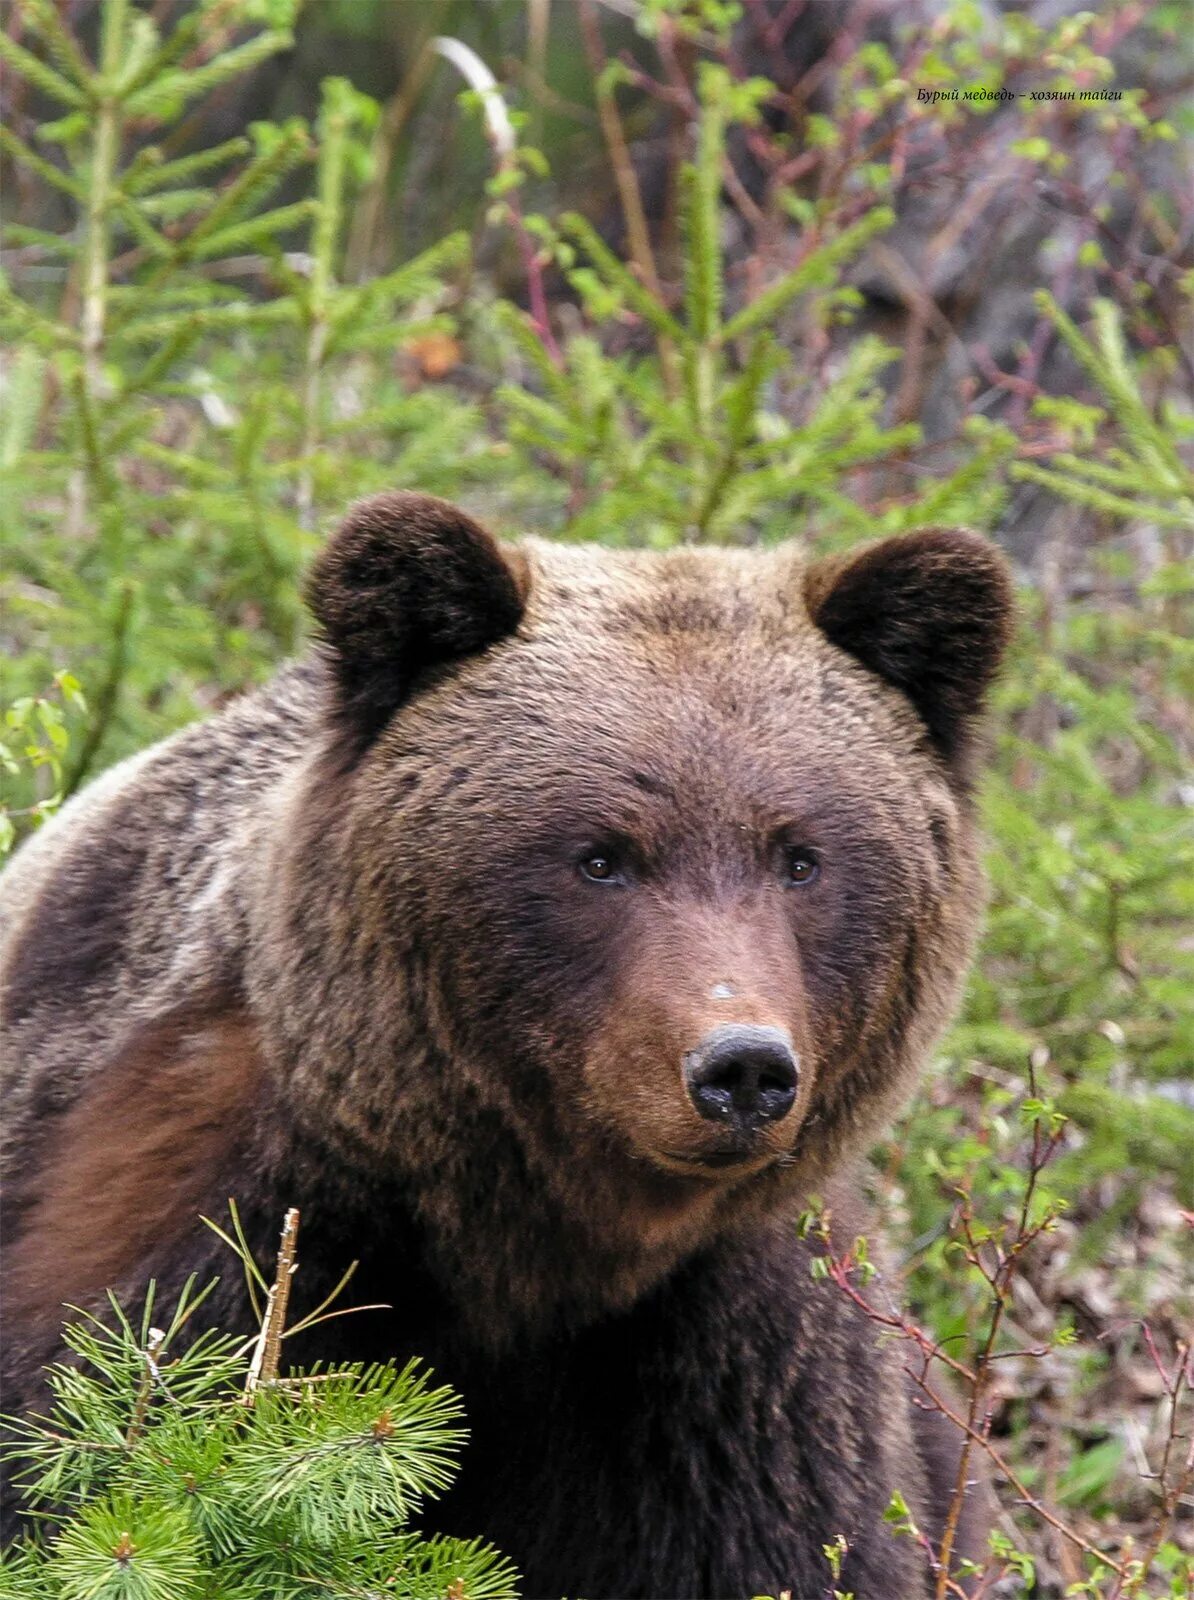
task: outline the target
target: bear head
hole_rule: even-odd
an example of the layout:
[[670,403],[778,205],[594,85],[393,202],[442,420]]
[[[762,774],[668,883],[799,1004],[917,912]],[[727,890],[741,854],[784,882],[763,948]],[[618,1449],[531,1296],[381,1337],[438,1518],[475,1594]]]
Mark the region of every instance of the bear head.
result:
[[902,1096],[955,1003],[982,907],[971,789],[983,702],[1010,633],[1013,599],[1006,564],[991,543],[963,530],[933,530],[871,544],[852,556],[807,564],[796,549],[631,551],[536,542],[503,548],[461,511],[426,496],[391,494],[359,504],[317,560],[308,590],[329,674],[324,741],[285,800],[255,980],[279,1072],[299,1113],[355,1167],[405,1183],[452,1275],[470,1281],[467,1239],[478,1206],[506,1215],[511,1249],[470,1268],[511,1304],[588,1307],[628,1298],[712,1233],[808,1191],[873,1136]]

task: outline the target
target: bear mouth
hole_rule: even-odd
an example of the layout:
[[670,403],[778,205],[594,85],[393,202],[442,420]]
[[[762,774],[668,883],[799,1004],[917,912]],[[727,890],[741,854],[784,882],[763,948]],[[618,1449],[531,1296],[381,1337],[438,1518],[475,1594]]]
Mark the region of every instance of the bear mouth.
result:
[[718,1172],[732,1169],[755,1168],[770,1164],[776,1159],[774,1153],[753,1148],[724,1149],[697,1154],[661,1150],[660,1154],[667,1163],[677,1163],[691,1171],[701,1171]]

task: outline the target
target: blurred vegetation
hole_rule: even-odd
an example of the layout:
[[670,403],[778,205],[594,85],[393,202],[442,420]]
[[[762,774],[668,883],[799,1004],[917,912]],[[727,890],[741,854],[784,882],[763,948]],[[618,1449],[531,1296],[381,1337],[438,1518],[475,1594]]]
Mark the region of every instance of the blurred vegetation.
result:
[[[1171,1355],[1188,1334],[1194,1170],[1194,861],[1190,628],[1194,429],[1191,405],[1190,108],[1136,83],[1116,101],[918,102],[916,87],[1067,92],[1113,85],[1121,59],[1157,60],[1179,45],[1180,10],[1141,3],[1044,23],[960,1],[875,39],[844,5],[832,63],[784,82],[783,6],[764,7],[759,64],[743,44],[743,8],[716,0],[601,6],[324,5],[309,28],[296,0],[194,0],[174,13],[106,0],[72,33],[54,0],[18,0],[0,45],[14,111],[0,131],[7,195],[0,292],[0,511],[6,837],[18,837],[91,775],[258,680],[302,643],[297,580],[321,533],[352,497],[391,484],[449,494],[501,530],[630,544],[801,539],[817,551],[937,522],[1004,531],[1022,558],[1025,624],[999,699],[993,769],[983,791],[993,897],[984,949],[939,1073],[877,1157],[875,1191],[919,1309],[942,1339],[971,1337],[986,1294],[945,1221],[960,1198],[995,1219],[1016,1212],[1028,1164],[1024,1105],[1042,1096],[1069,1120],[1040,1185],[1058,1220],[1035,1245],[1009,1326],[1050,1349],[1031,1374],[1010,1352],[997,1418],[1025,1467],[1106,1548],[1129,1553],[1157,1499],[1138,1469],[1169,1426],[1148,1384],[1121,1406],[1123,1381],[1141,1368],[1141,1319]],[[878,327],[866,272],[924,187],[924,172],[979,204],[1064,192],[1069,242],[1036,283],[1035,322],[1008,370],[976,343],[955,386],[961,421],[947,436],[924,421],[927,352],[940,310],[912,283],[896,342]],[[1021,1519],[1035,1562],[1025,1594],[1102,1580]],[[1192,1538],[1187,1505],[1152,1558],[1161,1588],[1088,1592],[1188,1594],[1176,1540]],[[1129,193],[1144,273],[1114,243],[1119,189]],[[398,86],[377,83],[376,41],[394,31]],[[1028,554],[1014,527],[1027,493],[1044,530]],[[328,59],[360,62],[360,82],[317,76]],[[1098,187],[1082,176],[1092,150],[1103,158]],[[659,183],[639,158],[663,150]],[[251,119],[263,95],[279,115]]]

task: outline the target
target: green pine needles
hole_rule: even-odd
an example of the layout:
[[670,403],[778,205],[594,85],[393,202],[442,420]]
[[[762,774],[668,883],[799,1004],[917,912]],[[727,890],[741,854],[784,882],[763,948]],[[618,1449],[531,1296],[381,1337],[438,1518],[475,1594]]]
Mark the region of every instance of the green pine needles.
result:
[[637,320],[651,334],[655,346],[647,355],[609,356],[595,332],[574,335],[559,359],[539,341],[530,322],[507,306],[504,319],[539,386],[506,385],[499,391],[511,440],[530,455],[550,461],[572,489],[567,537],[605,537],[620,527],[634,543],[660,545],[732,538],[797,493],[816,509],[846,504],[841,478],[853,465],[884,460],[920,440],[917,426],[884,427],[878,376],[896,355],[877,340],[861,340],[802,426],[792,425],[771,400],[791,364],[779,334],[784,314],[804,300],[806,315],[829,318],[851,293],[840,286],[841,270],[894,221],[890,210],[881,206],[810,248],[800,263],[734,312],[726,315],[728,268],[721,240],[721,194],[728,130],[758,120],[759,94],[755,80],[737,85],[723,67],[705,64],[700,76],[701,113],[694,157],[681,171],[679,223],[685,247],[682,304],[673,312],[655,286],[654,262],[638,274],[616,256],[585,217],[567,213],[557,228],[545,218],[528,219],[550,248],[593,325]]
[[401,1600],[502,1600],[515,1593],[516,1574],[498,1553],[478,1542],[424,1537],[407,1526],[424,1500],[449,1486],[465,1432],[460,1401],[418,1366],[372,1365],[262,1376],[257,1358],[269,1331],[269,1310],[262,1334],[246,1339],[208,1330],[193,1336],[192,1323],[208,1295],[190,1281],[163,1327],[157,1327],[153,1286],[135,1325],[114,1298],[109,1321],[86,1315],[65,1332],[76,1363],[55,1365],[48,1373],[50,1401],[44,1414],[11,1421],[7,1455],[20,1460],[31,1531],[0,1559],[0,1594],[12,1600],[344,1600],[383,1593]]
[[104,0],[95,62],[49,0],[17,0],[13,33],[0,32],[0,63],[61,112],[27,132],[0,128],[0,154],[49,198],[36,227],[7,221],[2,234],[11,280],[0,270],[0,339],[16,350],[0,404],[0,565],[15,580],[3,603],[29,654],[17,691],[40,692],[62,662],[57,637],[104,663],[88,684],[94,719],[64,779],[69,794],[117,747],[144,741],[143,710],[152,703],[157,734],[191,717],[199,685],[262,678],[299,640],[298,574],[314,547],[317,522],[355,496],[396,482],[445,491],[457,487],[476,451],[474,409],[442,390],[410,392],[393,371],[405,342],[439,328],[445,274],[464,260],[464,236],[451,234],[422,254],[362,283],[344,283],[340,265],[346,206],[360,175],[378,106],[342,79],[327,79],[317,120],[258,121],[209,148],[186,149],[188,118],[271,55],[290,48],[297,0],[195,0],[168,33],[130,0]]

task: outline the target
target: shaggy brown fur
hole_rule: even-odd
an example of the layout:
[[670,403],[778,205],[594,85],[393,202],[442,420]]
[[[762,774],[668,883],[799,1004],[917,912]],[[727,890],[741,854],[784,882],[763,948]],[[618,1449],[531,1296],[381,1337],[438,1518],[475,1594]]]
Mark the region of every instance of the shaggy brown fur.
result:
[[[397,1308],[326,1325],[299,1358],[427,1356],[464,1391],[474,1434],[460,1484],[434,1517],[442,1528],[493,1537],[523,1567],[529,1594],[726,1596],[786,1588],[809,1600],[825,1587],[822,1545],[844,1532],[851,1546],[842,1583],[869,1600],[923,1595],[922,1557],[881,1521],[894,1488],[930,1525],[948,1491],[949,1455],[909,1408],[898,1363],[836,1290],[813,1284],[794,1218],[810,1188],[832,1189],[845,1239],[856,1226],[852,1162],[902,1099],[956,999],[979,917],[981,885],[969,788],[982,699],[1008,635],[1011,593],[1000,557],[975,535],[939,531],[881,543],[851,561],[805,568],[794,552],[619,552],[538,544],[508,552],[454,507],[399,494],[358,506],[316,564],[309,598],[324,631],[323,650],[264,690],[100,781],[24,850],[5,881],[9,1179],[9,1393],[34,1394],[51,1296],[92,1298],[103,1277],[128,1294],[223,1267],[215,1241],[187,1221],[233,1194],[263,1254],[287,1204],[305,1212],[299,1299],[316,1300],[356,1256],[360,1298]],[[794,1103],[785,1116],[740,1129],[698,1114],[684,1064],[724,1024],[772,1029],[799,1060]],[[103,1194],[90,1244],[79,1233],[87,1193]],[[230,1282],[212,1314],[243,1319]],[[233,1009],[196,1021],[214,991]]]
[[11,1202],[21,1215],[20,1229],[6,1254],[4,1316],[14,1325],[55,1332],[62,1321],[64,1292],[73,1305],[94,1302],[108,1286],[125,1281],[149,1252],[192,1231],[196,1213],[227,1169],[229,1152],[242,1142],[244,1126],[260,1096],[260,1061],[253,1023],[243,1015],[188,1009],[149,1028],[119,1053],[53,1124],[52,1134],[38,1166]]

